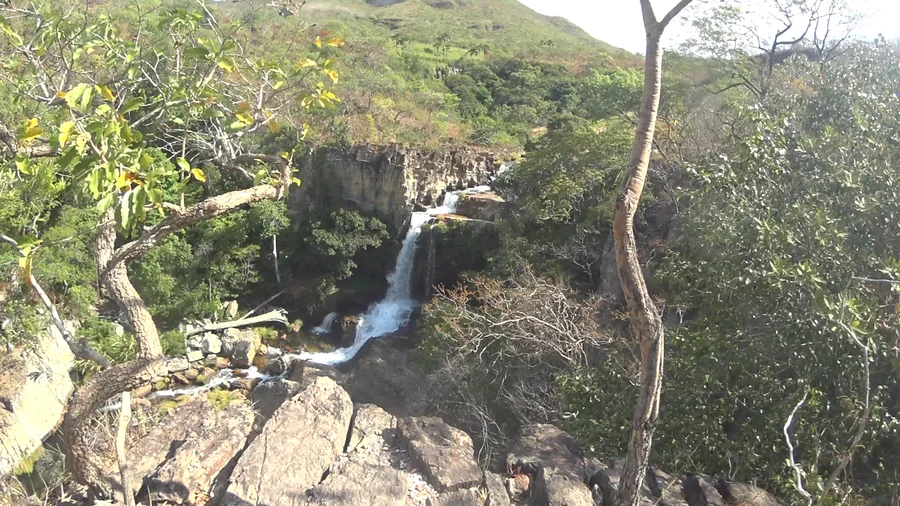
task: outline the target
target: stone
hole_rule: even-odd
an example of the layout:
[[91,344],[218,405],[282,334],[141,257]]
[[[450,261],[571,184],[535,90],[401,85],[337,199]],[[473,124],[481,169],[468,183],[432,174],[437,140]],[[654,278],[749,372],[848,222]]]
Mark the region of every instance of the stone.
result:
[[174,357],[167,359],[166,363],[168,372],[170,373],[181,372],[187,370],[190,366],[188,359],[183,357]]
[[719,479],[715,484],[716,489],[722,497],[726,505],[757,506],[782,506],[782,502],[763,489],[746,484],[733,482],[723,479]]
[[435,498],[429,498],[426,504],[429,506],[482,506],[483,502],[477,490],[468,489],[461,489],[442,494]]
[[199,372],[197,369],[191,368],[183,372],[184,377],[188,380],[192,382],[197,380],[199,376]]
[[261,381],[255,378],[238,378],[231,382],[230,386],[230,390],[238,390],[248,392],[252,391],[256,385]]
[[716,489],[713,481],[710,477],[703,475],[688,474],[681,480],[684,498],[689,506],[725,506],[724,500],[720,494]]
[[243,329],[231,328],[226,330],[225,335],[222,341],[222,353],[230,358],[232,364],[236,367],[248,367],[252,364],[258,348],[261,343],[261,339],[259,335],[251,329]]
[[9,353],[0,353],[0,426],[0,477],[8,474],[24,459],[32,455],[42,445],[42,441],[57,428],[65,412],[69,398],[75,388],[69,373],[76,359],[56,327],[51,325],[46,332],[38,336],[26,348],[16,349]]
[[239,308],[237,301],[232,300],[228,301],[223,301],[222,306],[224,316],[230,319],[235,319],[237,316]]
[[394,506],[406,503],[408,482],[407,473],[387,466],[357,461],[351,458],[340,462],[334,466],[326,479],[310,491],[309,505],[324,506],[364,505],[371,506]]
[[440,493],[462,489],[480,485],[483,479],[482,474],[474,459],[474,450],[471,438],[464,432],[445,423],[438,417],[409,417],[398,420],[398,436],[400,444],[407,449],[411,463],[422,472],[432,487]]
[[472,219],[495,222],[502,218],[508,206],[504,199],[493,192],[485,192],[483,193],[465,193],[461,195],[457,205],[456,214]]
[[181,385],[188,385],[192,382],[183,374],[181,373],[176,373],[171,376],[174,382]]
[[[145,477],[149,477],[190,438],[192,428],[202,427],[205,421],[215,416],[215,408],[202,396],[196,396],[178,406],[157,425],[151,428],[149,432],[127,451],[129,467],[129,481],[136,492],[142,485]],[[118,468],[114,460],[109,470],[105,474],[104,479],[109,487],[115,490],[120,489]]]
[[532,476],[525,473],[517,473],[507,479],[505,485],[509,497],[516,503],[526,502],[530,495],[531,489]]
[[333,366],[315,364],[299,361],[294,361],[289,366],[289,371],[287,376],[290,380],[298,382],[304,388],[313,382],[316,378],[323,377],[328,377],[340,384],[344,384],[344,375]]
[[137,388],[132,391],[132,398],[141,398],[145,397],[151,393],[153,389],[153,384],[148,384]]
[[384,337],[369,342],[364,350],[359,355],[359,366],[351,371],[343,385],[356,402],[375,404],[398,416],[411,416],[422,414],[409,411],[411,406],[418,404],[415,400],[419,392],[418,386],[423,383],[422,374],[408,365],[406,353],[393,344],[397,339]]
[[340,337],[339,344],[343,347],[351,346],[355,341],[358,325],[360,320],[359,316],[351,315],[347,315],[339,317],[338,328],[338,333]]
[[202,336],[201,342],[201,350],[206,354],[212,354],[216,355],[220,353],[222,348],[222,341],[219,337],[211,333],[207,333]]
[[265,425],[261,433],[247,447],[230,476],[230,483],[221,503],[224,506],[302,504],[307,491],[319,484],[324,474],[342,453],[353,413],[353,406],[349,396],[336,382],[326,377],[318,377],[304,390],[283,404]]
[[487,493],[487,500],[484,506],[510,506],[510,496],[505,487],[503,479],[500,475],[488,471],[484,471],[484,482]]
[[256,419],[254,424],[255,430],[261,430],[263,426],[282,405],[290,398],[297,394],[301,388],[299,383],[281,378],[277,378],[262,383],[253,390],[251,394],[251,400],[253,408],[256,414]]
[[204,357],[204,353],[200,350],[189,350],[186,354],[186,358],[190,363],[201,361]]
[[215,496],[214,485],[221,474],[227,476],[229,470],[228,465],[243,448],[252,427],[253,415],[246,405],[233,403],[221,410],[216,410],[197,427],[193,428],[185,443],[178,448],[173,457],[166,461],[147,482],[147,488],[152,501],[167,501],[174,504],[193,504],[202,502],[204,498]]
[[384,444],[393,445],[396,434],[397,420],[394,416],[374,404],[365,404],[358,407],[354,417],[346,452],[361,451],[377,446],[379,450]]
[[120,324],[113,322],[112,325],[115,337],[123,337],[125,333],[125,331],[124,327]]
[[[616,496],[624,465],[624,458],[615,458],[607,460],[605,468],[598,471],[592,480],[592,484],[596,484],[600,495],[604,504],[612,504]],[[650,486],[649,480],[645,477],[642,487],[639,503],[642,506],[651,506],[657,504],[658,500],[654,495]]]
[[507,453],[506,460],[508,469],[534,477],[530,489],[531,500],[539,504],[545,504],[575,506],[594,506],[594,501],[591,493],[584,481],[585,469],[583,452],[575,439],[555,426],[547,424],[534,424],[521,427],[519,436]]

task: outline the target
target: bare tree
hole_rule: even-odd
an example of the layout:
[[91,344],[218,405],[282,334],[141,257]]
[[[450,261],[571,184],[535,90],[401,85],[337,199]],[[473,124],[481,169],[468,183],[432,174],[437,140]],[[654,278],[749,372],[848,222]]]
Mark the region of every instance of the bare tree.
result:
[[617,199],[614,223],[614,234],[616,257],[622,289],[625,297],[632,333],[641,350],[640,392],[632,424],[632,432],[616,500],[617,506],[637,506],[640,501],[641,486],[647,469],[654,431],[658,420],[662,383],[664,352],[664,329],[655,305],[648,292],[639,260],[634,233],[634,218],[647,176],[660,100],[663,52],[660,43],[665,28],[693,0],[682,0],[659,21],[655,15],[649,0],[640,0],[646,37],[645,78],[643,95],[629,169],[626,175],[622,191]]

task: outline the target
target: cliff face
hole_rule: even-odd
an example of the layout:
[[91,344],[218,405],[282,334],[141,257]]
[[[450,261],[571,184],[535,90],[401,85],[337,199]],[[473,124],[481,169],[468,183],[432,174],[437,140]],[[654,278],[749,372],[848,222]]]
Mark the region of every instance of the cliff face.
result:
[[317,193],[332,188],[339,190],[341,198],[354,202],[362,211],[374,211],[388,218],[395,227],[400,228],[407,216],[417,205],[430,206],[437,202],[445,191],[459,189],[488,183],[496,173],[502,161],[490,154],[477,152],[462,148],[445,152],[412,150],[394,145],[384,146],[361,145],[346,149],[322,148],[307,158],[302,165],[300,176],[303,182],[299,191],[294,192],[291,199],[294,206],[304,209],[313,203]]

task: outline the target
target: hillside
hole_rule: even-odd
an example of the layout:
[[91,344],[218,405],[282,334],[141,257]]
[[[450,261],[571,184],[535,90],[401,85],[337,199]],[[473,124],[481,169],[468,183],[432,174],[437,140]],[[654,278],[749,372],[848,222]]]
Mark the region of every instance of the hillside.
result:
[[278,54],[283,44],[303,48],[315,35],[340,36],[346,41],[334,65],[342,76],[336,90],[343,101],[337,122],[332,118],[318,124],[322,142],[335,139],[351,142],[399,143],[433,147],[450,144],[465,144],[517,151],[539,130],[559,114],[570,114],[578,108],[579,79],[598,69],[630,67],[640,62],[635,56],[595,39],[566,19],[544,16],[513,0],[311,0],[298,7],[299,1],[276,4],[254,1],[218,4],[219,11],[256,43],[264,44],[267,54]]

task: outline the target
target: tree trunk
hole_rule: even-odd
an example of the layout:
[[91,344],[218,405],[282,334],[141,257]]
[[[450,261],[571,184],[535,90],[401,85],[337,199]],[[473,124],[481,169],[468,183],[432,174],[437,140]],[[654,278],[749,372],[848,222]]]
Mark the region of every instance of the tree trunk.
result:
[[654,430],[658,420],[662,383],[664,352],[664,332],[660,316],[648,292],[640,264],[634,233],[634,218],[646,180],[652,148],[660,98],[662,57],[660,39],[665,27],[691,0],[683,0],[660,21],[656,20],[649,0],[640,0],[647,40],[645,60],[645,81],[642,101],[629,168],[620,194],[617,199],[613,228],[617,266],[629,317],[631,332],[641,351],[640,393],[633,417],[632,432],[616,500],[617,506],[638,506],[648,464]]
[[277,241],[277,234],[273,234],[272,239],[272,244],[274,265],[274,269],[276,277],[276,281],[279,286],[281,283],[281,278],[280,274],[278,254]]

